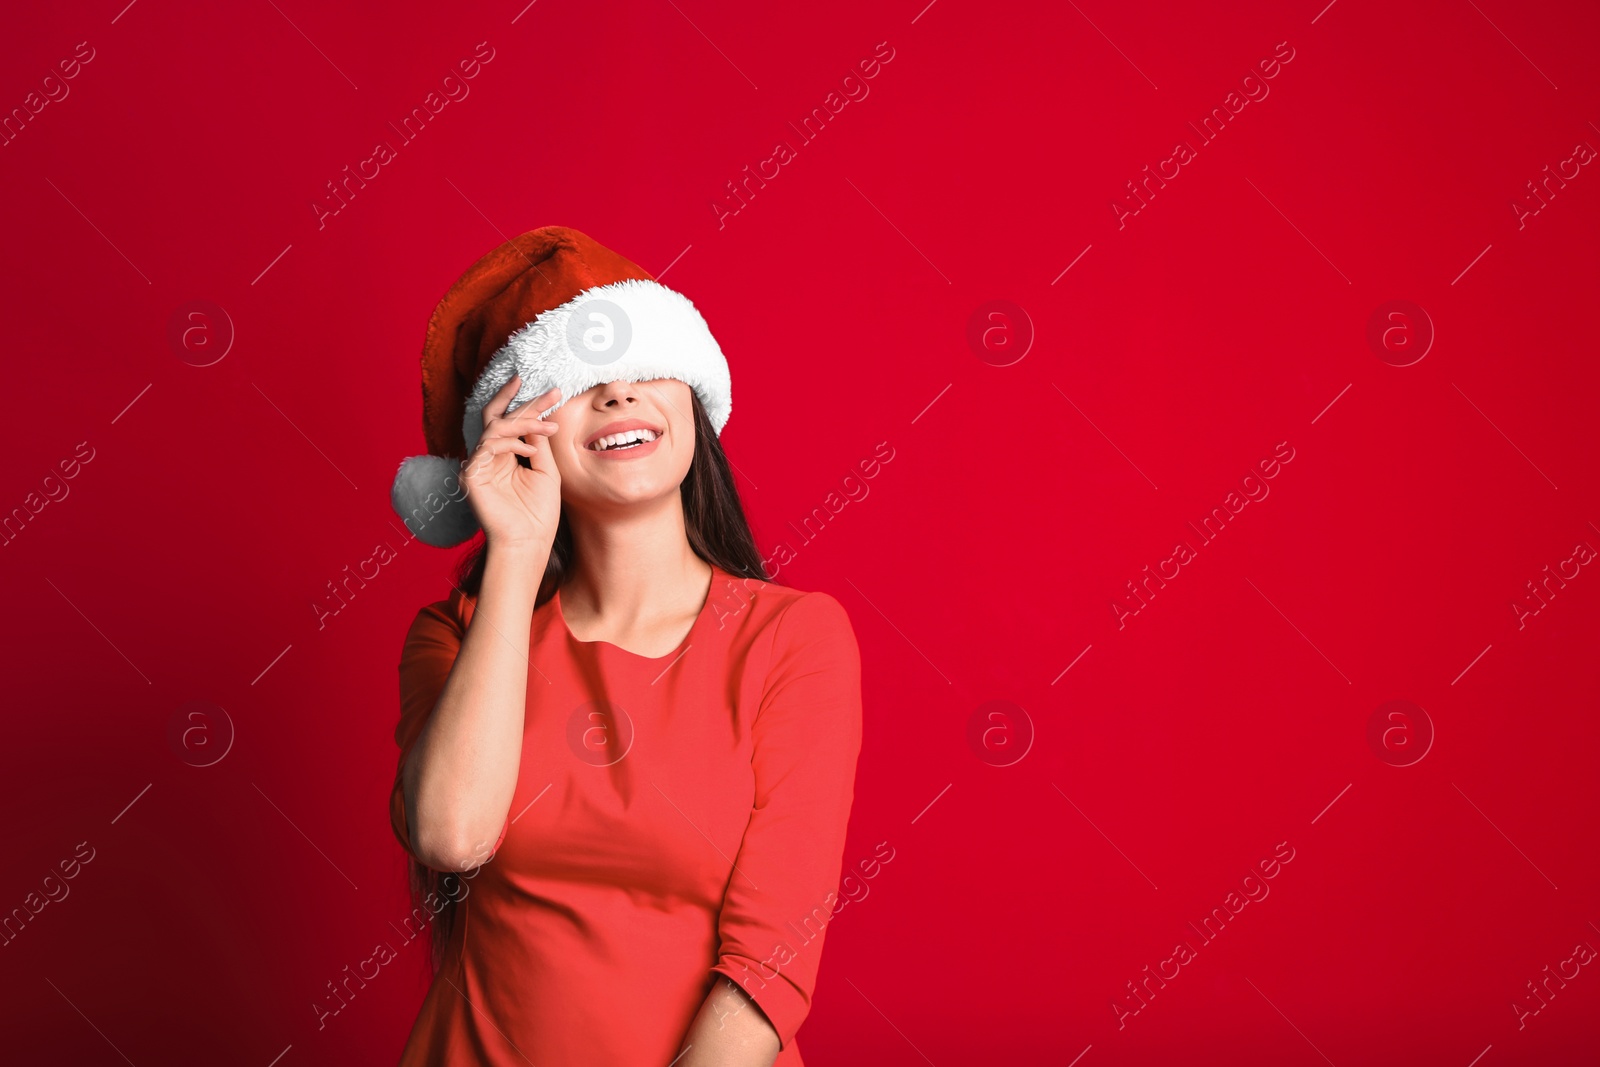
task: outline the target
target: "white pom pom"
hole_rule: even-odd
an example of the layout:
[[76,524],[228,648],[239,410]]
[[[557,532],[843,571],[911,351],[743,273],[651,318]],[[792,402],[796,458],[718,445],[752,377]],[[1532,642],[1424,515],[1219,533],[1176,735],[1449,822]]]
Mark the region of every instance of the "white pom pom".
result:
[[465,486],[460,481],[461,461],[432,455],[407,457],[399,466],[391,490],[391,506],[418,539],[435,547],[449,548],[469,540],[481,528],[467,499]]

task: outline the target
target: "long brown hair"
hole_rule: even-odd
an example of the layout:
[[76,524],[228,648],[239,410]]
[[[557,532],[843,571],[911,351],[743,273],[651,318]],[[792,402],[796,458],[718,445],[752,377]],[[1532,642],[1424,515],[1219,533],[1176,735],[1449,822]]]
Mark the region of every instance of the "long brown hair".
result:
[[[696,556],[736,577],[770,581],[743,509],[730,465],[698,395],[691,392],[696,442],[691,465],[680,487],[687,537]],[[436,975],[442,965],[461,899],[465,897],[462,880],[475,876],[477,868],[467,872],[440,872],[409,858],[409,887],[415,907],[440,906],[432,922],[431,953],[432,969]],[[566,508],[563,506],[549,557],[534,606],[546,604],[570,573],[576,560]],[[487,544],[481,532],[453,570],[452,581],[464,594],[476,598],[480,593],[487,556]]]

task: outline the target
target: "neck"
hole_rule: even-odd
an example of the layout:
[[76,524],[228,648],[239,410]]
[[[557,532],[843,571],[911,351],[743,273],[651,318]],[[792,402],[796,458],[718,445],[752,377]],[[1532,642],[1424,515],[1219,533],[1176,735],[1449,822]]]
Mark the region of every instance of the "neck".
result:
[[698,606],[705,596],[711,568],[693,552],[688,539],[680,494],[673,492],[647,505],[637,505],[601,516],[568,514],[576,559],[573,571],[561,587],[562,603],[577,608],[576,614],[594,619],[626,622],[682,615],[686,603]]

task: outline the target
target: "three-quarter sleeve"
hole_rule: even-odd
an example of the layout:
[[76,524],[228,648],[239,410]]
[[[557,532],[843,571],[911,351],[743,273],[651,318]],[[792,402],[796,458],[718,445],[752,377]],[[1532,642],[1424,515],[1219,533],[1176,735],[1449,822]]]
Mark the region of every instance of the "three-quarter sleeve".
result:
[[[458,654],[471,613],[471,605],[458,591],[448,600],[428,605],[419,610],[406,635],[399,665],[400,717],[395,733],[399,756],[390,802],[392,829],[403,848],[421,863],[412,845],[407,819],[403,783],[404,768],[408,755],[433,711]],[[509,826],[509,817],[490,853],[497,852]]]
[[810,1009],[827,924],[834,913],[862,730],[862,706],[859,650],[847,612],[830,594],[809,591],[791,602],[775,619],[772,657],[753,726],[754,803],[720,912],[718,960],[712,971],[737,983],[758,1005],[776,1030],[782,1046],[788,1047]]

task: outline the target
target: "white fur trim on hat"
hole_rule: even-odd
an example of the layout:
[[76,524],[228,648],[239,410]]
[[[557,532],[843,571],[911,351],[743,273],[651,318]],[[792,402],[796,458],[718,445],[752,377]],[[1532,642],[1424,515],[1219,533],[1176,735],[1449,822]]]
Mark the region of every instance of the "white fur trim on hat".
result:
[[[468,398],[463,417],[463,435],[469,454],[482,436],[482,408],[515,372],[523,378],[508,411],[556,386],[562,397],[544,416],[593,386],[617,380],[640,381],[669,377],[687,383],[697,394],[719,436],[731,413],[731,383],[727,362],[704,320],[687,297],[652,280],[628,279],[588,289],[513,333],[488,362]],[[418,540],[443,549],[461,544],[474,536],[480,527],[460,479],[462,461],[433,455],[407,457],[399,466],[391,490],[391,505]]]
[[702,316],[687,297],[652,280],[628,279],[587,289],[566,303],[543,313],[513,335],[489,360],[467,400],[463,418],[463,434],[469,453],[482,435],[482,409],[515,372],[522,378],[508,411],[556,386],[561,389],[560,401],[540,416],[544,416],[596,385],[619,380],[640,381],[669,377],[687,383],[697,394],[719,436],[731,413],[731,383],[727,362]]

